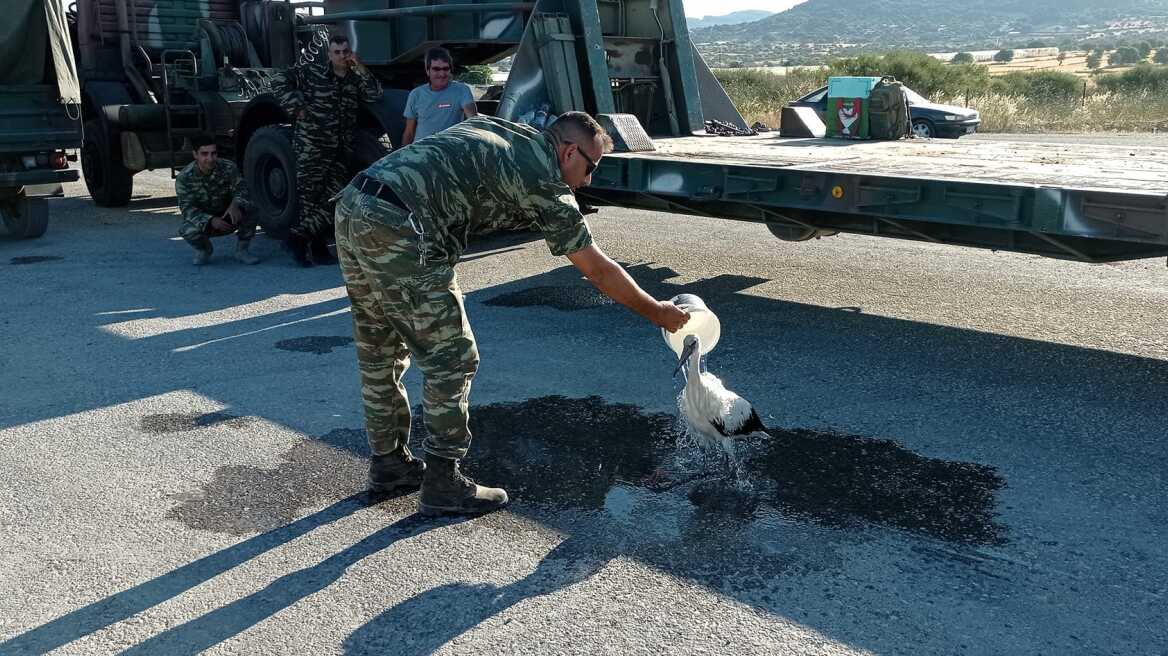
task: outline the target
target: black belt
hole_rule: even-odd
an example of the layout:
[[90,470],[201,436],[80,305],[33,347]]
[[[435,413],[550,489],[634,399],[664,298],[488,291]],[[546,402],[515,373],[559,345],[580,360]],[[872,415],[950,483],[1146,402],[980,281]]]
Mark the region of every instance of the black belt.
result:
[[352,186],[363,193],[374,196],[379,199],[396,206],[406,211],[410,211],[408,207],[388,185],[375,179],[369,177],[362,173],[356,176],[350,184]]

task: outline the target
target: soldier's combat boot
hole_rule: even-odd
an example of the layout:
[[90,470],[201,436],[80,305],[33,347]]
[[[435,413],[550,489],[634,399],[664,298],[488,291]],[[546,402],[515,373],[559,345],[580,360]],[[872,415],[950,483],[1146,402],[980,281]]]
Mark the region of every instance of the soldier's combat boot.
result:
[[326,237],[319,235],[313,238],[310,243],[311,256],[314,263],[319,265],[334,264],[338,262],[337,258],[333,256],[328,247],[328,241]]
[[250,241],[244,240],[238,240],[234,253],[234,258],[241,263],[248,265],[252,265],[256,264],[260,261],[259,258],[250,253],[249,250]]
[[204,237],[201,239],[191,244],[195,251],[192,261],[194,265],[199,266],[207,264],[210,260],[213,250],[211,242],[209,238]]
[[368,489],[371,494],[391,494],[395,492],[413,491],[421,486],[426,465],[420,460],[413,457],[406,447],[402,452],[397,452],[382,456],[372,456],[370,463],[368,482]]
[[429,516],[446,515],[479,515],[499,509],[508,503],[508,496],[504,489],[479,486],[460,472],[458,460],[426,454],[426,468],[423,478],[418,508],[420,514]]
[[297,264],[303,267],[310,267],[314,265],[308,256],[309,240],[305,237],[295,233],[290,233],[285,242],[285,246]]

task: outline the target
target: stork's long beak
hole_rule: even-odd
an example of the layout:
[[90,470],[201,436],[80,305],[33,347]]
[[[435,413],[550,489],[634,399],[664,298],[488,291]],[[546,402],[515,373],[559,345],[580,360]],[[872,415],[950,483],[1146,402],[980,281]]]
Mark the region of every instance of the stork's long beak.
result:
[[679,358],[679,362],[673,374],[674,378],[682,368],[691,356],[697,345],[697,342],[691,342],[685,346]]

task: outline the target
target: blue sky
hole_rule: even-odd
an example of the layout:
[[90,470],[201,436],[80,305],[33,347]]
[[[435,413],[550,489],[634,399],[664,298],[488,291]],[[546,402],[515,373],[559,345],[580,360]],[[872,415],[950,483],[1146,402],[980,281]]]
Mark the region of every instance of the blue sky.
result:
[[803,0],[683,0],[687,15],[696,17],[724,15],[735,11],[748,10],[765,10],[774,12],[781,11],[801,2]]

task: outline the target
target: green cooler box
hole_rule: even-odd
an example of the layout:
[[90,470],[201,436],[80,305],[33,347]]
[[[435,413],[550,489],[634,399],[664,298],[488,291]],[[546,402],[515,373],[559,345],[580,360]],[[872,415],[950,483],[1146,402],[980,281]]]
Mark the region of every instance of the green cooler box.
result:
[[826,136],[840,138],[869,139],[868,103],[870,91],[880,82],[881,77],[830,77],[828,83],[825,114]]

